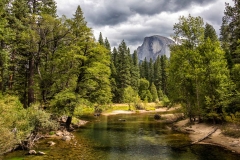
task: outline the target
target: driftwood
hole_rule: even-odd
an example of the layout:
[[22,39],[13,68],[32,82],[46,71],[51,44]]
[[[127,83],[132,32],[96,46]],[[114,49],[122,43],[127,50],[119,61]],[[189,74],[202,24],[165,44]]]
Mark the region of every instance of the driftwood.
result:
[[213,128],[215,129],[207,134],[207,135],[200,139],[191,143],[191,144],[184,145],[174,148],[177,149],[182,149],[182,148],[190,146],[195,144],[204,140],[210,136],[214,133],[215,133],[218,128],[216,127],[217,128]]
[[194,144],[200,142],[204,140],[210,136],[214,133],[215,133],[218,128],[216,127],[213,131],[209,132],[206,136],[198,140],[191,143],[192,144]]

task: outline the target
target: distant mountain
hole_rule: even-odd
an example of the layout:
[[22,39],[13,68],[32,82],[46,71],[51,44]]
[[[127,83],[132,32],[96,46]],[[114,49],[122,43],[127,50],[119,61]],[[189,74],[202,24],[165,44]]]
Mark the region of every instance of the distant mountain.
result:
[[154,61],[155,61],[158,55],[160,56],[163,55],[167,55],[165,56],[170,57],[170,52],[169,45],[175,44],[174,41],[168,38],[158,35],[153,35],[155,36],[146,37],[145,36],[144,41],[142,45],[137,48],[138,57],[140,61],[143,61],[145,58],[146,57],[148,61],[149,61],[151,57]]

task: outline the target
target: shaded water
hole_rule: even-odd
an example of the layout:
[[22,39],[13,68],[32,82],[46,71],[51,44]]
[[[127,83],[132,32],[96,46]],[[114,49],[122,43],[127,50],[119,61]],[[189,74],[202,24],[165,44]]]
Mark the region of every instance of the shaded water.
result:
[[97,159],[106,160],[157,160],[161,159],[172,160],[215,160],[227,160],[225,159],[233,160],[238,159],[239,155],[236,155],[219,147],[204,145],[195,145],[187,147],[180,147],[190,143],[188,135],[176,132],[170,130],[167,124],[155,121],[153,118],[153,114],[135,114],[131,115],[103,116],[83,127],[76,132],[75,133],[76,139],[78,143],[74,141],[67,143],[59,140],[55,146],[50,147],[45,143],[50,140],[41,141],[36,149],[46,152],[48,155],[40,156],[28,156],[22,151],[12,153],[4,157],[4,159],[25,159],[23,160],[31,159],[35,160],[50,159],[80,159],[93,160]]

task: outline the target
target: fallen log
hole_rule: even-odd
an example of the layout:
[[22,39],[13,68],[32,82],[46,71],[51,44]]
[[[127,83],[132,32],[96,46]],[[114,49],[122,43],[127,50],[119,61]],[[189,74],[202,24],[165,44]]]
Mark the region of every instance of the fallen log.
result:
[[214,133],[215,133],[218,128],[216,127],[217,128],[213,128],[215,129],[207,134],[207,135],[200,139],[191,143],[192,144],[194,144],[200,142],[204,140],[210,136]]
[[216,127],[217,128],[213,128],[215,129],[207,134],[207,135],[200,139],[189,144],[180,146],[178,147],[172,147],[175,149],[182,149],[182,148],[190,146],[195,144],[204,140],[210,136],[214,133],[215,133],[218,128]]

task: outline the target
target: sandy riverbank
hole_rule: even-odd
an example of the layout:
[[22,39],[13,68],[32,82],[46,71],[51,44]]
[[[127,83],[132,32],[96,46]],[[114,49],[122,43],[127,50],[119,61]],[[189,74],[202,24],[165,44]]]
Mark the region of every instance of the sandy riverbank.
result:
[[[197,123],[191,126],[187,125],[189,121],[188,119],[177,122],[175,125],[180,130],[186,132],[188,132],[192,142],[195,142],[201,139],[202,138],[207,136],[207,135],[215,130],[217,126],[215,125],[210,125],[203,123]],[[199,144],[208,144],[221,146],[228,149],[232,151],[240,154],[240,138],[234,138],[226,136],[222,134],[222,130],[218,128],[216,131],[207,138],[200,142],[196,142]]]
[[102,113],[102,115],[107,116],[112,115],[123,114],[127,114],[142,113],[153,113],[162,112],[173,111],[177,109],[179,109],[179,107],[172,108],[162,107],[164,108],[160,108],[153,110],[146,111],[146,110],[129,111],[123,110],[115,110],[109,113]]

